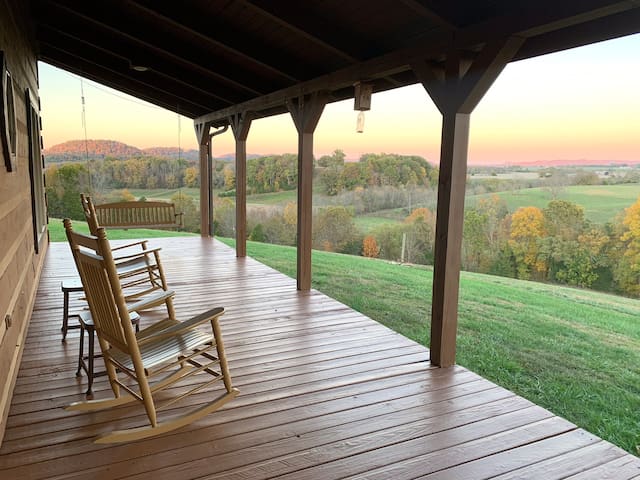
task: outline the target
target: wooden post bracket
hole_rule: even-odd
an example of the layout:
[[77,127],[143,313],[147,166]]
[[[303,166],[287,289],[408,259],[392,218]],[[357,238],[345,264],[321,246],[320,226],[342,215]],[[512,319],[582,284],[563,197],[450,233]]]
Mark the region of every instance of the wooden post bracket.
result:
[[526,38],[522,37],[511,36],[498,39],[487,43],[473,59],[469,59],[465,53],[454,48],[449,52],[443,65],[434,65],[423,60],[412,62],[411,67],[417,77],[427,91],[442,114],[449,113],[471,113],[506,65],[518,52]]

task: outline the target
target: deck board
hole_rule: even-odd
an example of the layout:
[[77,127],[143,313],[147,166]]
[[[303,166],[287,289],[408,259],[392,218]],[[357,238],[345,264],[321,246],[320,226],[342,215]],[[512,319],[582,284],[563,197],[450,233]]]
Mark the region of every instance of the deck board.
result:
[[[75,378],[79,331],[70,331],[65,344],[60,341],[62,309],[61,279],[75,276],[69,250],[65,244],[52,244],[47,255],[0,454],[0,477],[34,479],[192,479],[325,479],[340,478],[392,479],[575,478],[631,478],[640,475],[640,460],[543,409],[461,367],[445,369],[431,368],[427,349],[318,292],[296,292],[295,281],[251,259],[236,259],[233,251],[217,241],[195,238],[153,239],[154,245],[162,246],[162,258],[170,285],[177,293],[175,306],[183,318],[220,304],[227,310],[221,321],[233,381],[242,393],[219,411],[175,432],[131,444],[98,446],[91,439],[114,428],[145,423],[143,408],[133,405],[94,413],[66,412],[61,407],[83,398],[87,378]],[[98,377],[93,387],[97,397],[110,393],[105,377]],[[191,406],[205,401],[211,394],[208,389],[187,399]],[[151,322],[158,313],[143,316],[143,322]],[[83,307],[74,297],[71,309]],[[170,392],[184,391],[180,385]]]

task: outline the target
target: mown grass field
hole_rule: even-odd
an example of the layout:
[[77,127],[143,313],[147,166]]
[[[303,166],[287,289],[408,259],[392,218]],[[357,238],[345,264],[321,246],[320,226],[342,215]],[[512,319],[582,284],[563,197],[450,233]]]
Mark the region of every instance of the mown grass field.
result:
[[[458,363],[474,371],[637,455],[640,437],[640,301],[591,291],[463,272],[461,282],[459,317]],[[313,287],[422,344],[428,345],[432,274],[431,268],[398,265],[379,260],[313,251]],[[248,242],[248,255],[291,276],[295,276],[296,254],[295,248]],[[222,239],[231,246],[234,241]]]
[[[636,201],[640,195],[640,184],[620,184],[618,185],[568,186],[561,189],[558,195],[558,199],[572,202],[584,207],[585,217],[595,223],[603,224],[614,220],[616,216]],[[550,190],[543,188],[532,188],[506,192],[497,192],[496,194],[505,200],[511,213],[521,206],[535,206],[539,208],[545,208],[549,201],[553,200]],[[468,196],[466,204],[473,206],[479,199],[488,197],[493,194],[484,194],[482,195]]]
[[[110,229],[108,232],[108,237],[113,240],[120,239],[140,239],[165,237],[192,236],[196,234],[185,232],[180,232],[164,230],[140,229],[132,229],[124,230]],[[50,241],[55,242],[59,241],[63,242],[67,241],[62,219],[50,218],[48,226],[49,231]],[[75,231],[88,234],[89,230],[86,222],[77,221],[73,221],[72,224]]]

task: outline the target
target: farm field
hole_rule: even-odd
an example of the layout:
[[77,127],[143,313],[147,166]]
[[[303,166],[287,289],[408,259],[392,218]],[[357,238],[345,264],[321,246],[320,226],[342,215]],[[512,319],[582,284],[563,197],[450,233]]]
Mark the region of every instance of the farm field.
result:
[[[640,184],[600,185],[570,186],[564,187],[559,191],[558,199],[572,202],[584,207],[585,217],[595,223],[603,224],[614,220],[615,216],[623,211],[637,200],[640,195]],[[553,198],[551,192],[544,188],[532,188],[505,192],[496,192],[507,204],[511,213],[521,206],[534,206],[543,209]],[[479,199],[488,197],[494,194],[481,194],[467,197],[466,205],[473,206]]]
[[[640,301],[591,291],[465,272],[461,275],[458,346],[458,363],[521,395],[637,455],[639,442],[637,416],[640,403]],[[420,343],[428,345],[432,270],[428,267],[399,265],[380,260],[313,251],[313,287]],[[296,254],[295,248],[248,242],[248,255],[291,276],[295,276]],[[233,240],[222,239],[232,246]]]

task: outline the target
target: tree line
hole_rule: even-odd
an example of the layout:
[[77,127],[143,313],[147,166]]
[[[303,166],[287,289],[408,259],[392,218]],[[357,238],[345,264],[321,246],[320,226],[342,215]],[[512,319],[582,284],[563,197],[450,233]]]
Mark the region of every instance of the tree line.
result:
[[[585,219],[583,208],[575,203],[552,199],[545,208],[522,207],[510,214],[503,199],[495,195],[478,202],[477,206],[465,210],[462,252],[462,269],[469,271],[609,291],[632,296],[640,296],[640,198],[615,220],[605,225],[594,224]],[[433,264],[435,236],[435,211],[425,207],[414,208],[401,223],[386,223],[365,234],[356,227],[354,207],[341,205],[330,205],[313,210],[313,248],[321,250],[420,264]],[[292,201],[283,208],[267,207],[248,210],[249,240],[295,246],[296,230],[296,204]],[[215,214],[216,234],[223,236],[234,236],[234,204],[229,198],[217,203]]]
[[[622,216],[605,225],[595,225],[586,220],[582,206],[554,199],[545,208],[523,207],[510,214],[504,201],[494,195],[465,210],[462,267],[466,270],[532,280],[552,282],[640,296],[640,199],[628,208]],[[356,162],[345,162],[344,153],[337,149],[333,154],[321,157],[316,161],[316,173],[327,194],[314,211],[314,248],[325,250],[424,264],[432,264],[435,232],[435,187],[437,170],[420,157],[407,157],[391,154],[365,154]],[[49,215],[56,217],[84,218],[78,197],[80,192],[90,192],[99,203],[109,201],[134,200],[127,188],[159,188],[170,189],[199,186],[198,166],[184,160],[143,157],[123,160],[109,159],[98,161],[49,165],[45,173]],[[296,188],[297,179],[296,155],[286,154],[248,160],[248,188],[253,194]],[[296,205],[292,203],[282,207],[251,209],[248,213],[248,230],[252,240],[289,245],[295,244],[296,226]],[[404,208],[408,214],[403,222],[383,224],[366,235],[357,228],[354,220],[356,215],[390,208]],[[214,221],[217,235],[235,236],[233,199],[225,198],[216,200]],[[178,192],[172,199],[184,213],[187,230],[196,231],[199,227],[199,211],[194,199]],[[215,179],[223,190],[233,193],[235,179],[232,164],[218,161]]]

